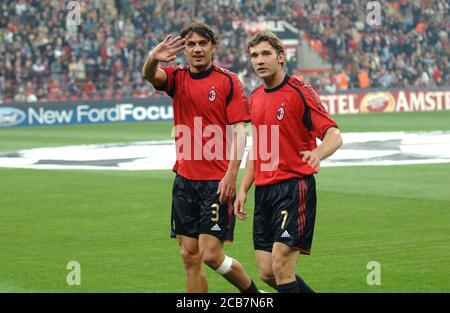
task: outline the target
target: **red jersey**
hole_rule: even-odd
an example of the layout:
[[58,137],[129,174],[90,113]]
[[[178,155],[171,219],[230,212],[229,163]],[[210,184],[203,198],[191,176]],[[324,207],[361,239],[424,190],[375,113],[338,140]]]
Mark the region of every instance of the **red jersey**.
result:
[[[235,74],[225,69],[213,65],[209,70],[198,73],[191,72],[189,66],[180,66],[162,67],[167,75],[167,80],[164,86],[156,89],[163,90],[173,99],[174,121],[176,131],[175,136],[177,151],[177,160],[174,166],[173,171],[190,180],[221,180],[228,169],[229,160],[227,156],[231,146],[232,137],[226,138],[227,131],[226,126],[241,122],[249,122],[251,118],[249,110],[249,100],[241,83]],[[215,146],[211,148],[211,138],[215,138]],[[214,152],[205,155],[205,150]],[[217,138],[220,138],[220,145]]]
[[317,172],[301,159],[300,151],[313,150],[317,147],[316,138],[322,139],[328,128],[337,127],[337,123],[331,118],[324,108],[316,91],[311,85],[286,75],[282,83],[278,86],[271,89],[266,89],[262,86],[258,87],[253,93],[250,100],[251,110],[251,119],[253,127],[253,151],[255,186],[274,184],[292,178],[300,178]]

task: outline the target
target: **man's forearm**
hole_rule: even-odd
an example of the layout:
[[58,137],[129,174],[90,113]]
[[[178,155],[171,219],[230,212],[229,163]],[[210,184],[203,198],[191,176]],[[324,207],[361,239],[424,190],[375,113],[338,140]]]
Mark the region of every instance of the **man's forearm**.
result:
[[318,154],[319,152],[320,160],[323,160],[330,156],[338,149],[342,146],[342,138],[339,129],[335,128],[336,127],[332,127],[327,130],[327,131],[322,142],[317,149]]
[[253,160],[250,157],[250,152],[247,158],[247,160],[244,174],[243,178],[241,182],[240,191],[244,191],[246,194],[248,191],[251,187],[254,181],[254,164]]
[[231,153],[231,157],[228,168],[227,172],[235,176],[238,174],[240,165],[242,161],[243,155],[245,151],[246,141],[245,127],[245,123],[239,123],[235,125],[234,124],[233,133],[232,148]]
[[155,81],[156,74],[159,69],[159,61],[154,58],[152,54],[149,54],[149,55],[145,62],[141,73],[143,78],[153,84]]

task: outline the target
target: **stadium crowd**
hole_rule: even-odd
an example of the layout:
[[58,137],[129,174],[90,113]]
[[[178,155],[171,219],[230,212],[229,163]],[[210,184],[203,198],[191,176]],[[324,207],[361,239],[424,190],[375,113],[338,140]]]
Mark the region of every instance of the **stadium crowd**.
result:
[[[193,20],[202,21],[213,26],[220,38],[220,42],[214,62],[237,73],[250,91],[260,83],[250,67],[245,41],[249,36],[241,25],[237,27],[234,21],[283,20],[300,29],[300,39],[317,40],[325,52],[322,56],[332,67],[331,71],[308,77],[319,90],[331,92],[350,88],[422,86],[434,86],[450,85],[450,4],[448,0],[398,1],[380,0],[382,17],[380,26],[371,26],[366,21],[368,12],[365,1],[345,0],[298,1],[290,0],[209,0],[80,0],[81,22],[79,26],[66,25],[67,16],[71,9],[64,0],[8,0],[0,2],[0,100],[33,102],[39,100],[139,97],[162,94],[141,79],[141,69],[148,52],[169,33],[176,34],[186,24]],[[289,68],[291,74],[297,74],[297,69]],[[182,55],[175,62],[184,63]]]

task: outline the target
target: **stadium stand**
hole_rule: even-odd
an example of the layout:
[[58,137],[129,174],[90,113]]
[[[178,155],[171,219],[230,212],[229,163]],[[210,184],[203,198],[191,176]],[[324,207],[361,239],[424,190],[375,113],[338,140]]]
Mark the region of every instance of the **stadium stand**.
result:
[[[240,26],[233,28],[233,20],[256,21],[262,17],[266,19],[284,20],[295,26],[318,54],[332,65],[332,70],[308,77],[320,91],[331,92],[342,89],[377,87],[383,88],[411,86],[416,87],[432,87],[450,84],[450,4],[448,0],[400,1],[380,0],[383,16],[381,26],[371,26],[366,23],[367,9],[364,1],[348,0],[297,1],[201,0],[81,0],[81,24],[73,29],[66,26],[67,1],[51,0],[8,0],[0,2],[0,101],[7,103],[13,101],[20,102],[51,101],[62,100],[158,96],[162,94],[141,80],[141,69],[147,54],[151,48],[169,33],[178,33],[182,26],[194,20],[203,21],[213,26],[221,39],[215,63],[236,72],[250,91],[260,83],[250,67],[245,44],[249,34]],[[175,62],[185,63],[181,55]],[[297,69],[289,69],[293,73],[297,73]]]

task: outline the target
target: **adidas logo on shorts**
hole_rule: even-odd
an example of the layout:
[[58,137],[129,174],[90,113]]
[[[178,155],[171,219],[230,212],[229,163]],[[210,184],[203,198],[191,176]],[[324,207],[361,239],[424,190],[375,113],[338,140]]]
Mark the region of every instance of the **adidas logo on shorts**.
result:
[[221,229],[218,224],[216,224],[210,229],[213,231],[221,231]]
[[287,232],[287,231],[286,229],[282,234],[281,237],[283,238],[287,238],[292,236]]

